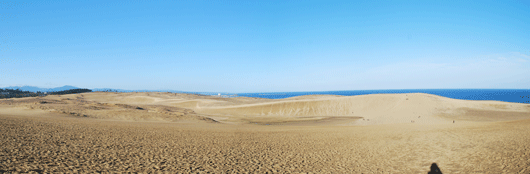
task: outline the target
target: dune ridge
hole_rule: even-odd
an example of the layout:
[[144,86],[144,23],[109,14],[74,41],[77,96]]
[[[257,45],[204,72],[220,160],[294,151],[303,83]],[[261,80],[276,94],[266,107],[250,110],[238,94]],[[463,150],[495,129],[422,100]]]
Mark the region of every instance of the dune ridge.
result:
[[[382,94],[353,96],[325,97],[320,98],[314,97],[309,99],[289,98],[276,101],[247,104],[223,106],[209,106],[206,104],[197,103],[201,108],[195,108],[196,112],[212,115],[249,118],[252,117],[361,117],[365,120],[359,120],[352,124],[380,124],[403,123],[447,123],[453,120],[478,121],[491,121],[491,116],[479,117],[475,116],[480,112],[495,112],[501,115],[510,115],[510,117],[494,119],[495,121],[526,119],[530,118],[526,114],[530,113],[530,107],[526,104],[513,103],[494,101],[473,101],[452,99],[429,94],[414,93],[416,94]],[[466,117],[472,117],[475,119],[470,119]]]
[[400,94],[376,94],[352,96],[318,95],[300,96],[283,99],[269,99],[242,97],[230,98],[188,94],[160,93],[115,93],[95,92],[93,93],[5,100],[1,101],[7,103],[11,102],[28,108],[50,110],[80,116],[140,121],[151,120],[180,121],[187,120],[209,120],[213,122],[219,122],[235,124],[269,124],[303,122],[309,124],[313,121],[330,123],[330,120],[342,120],[333,124],[345,125],[367,125],[413,123],[420,124],[438,124],[451,123],[455,121],[472,121],[476,122],[499,121],[506,121],[530,119],[530,105],[526,104],[495,101],[477,101],[453,99],[429,94],[418,93]]

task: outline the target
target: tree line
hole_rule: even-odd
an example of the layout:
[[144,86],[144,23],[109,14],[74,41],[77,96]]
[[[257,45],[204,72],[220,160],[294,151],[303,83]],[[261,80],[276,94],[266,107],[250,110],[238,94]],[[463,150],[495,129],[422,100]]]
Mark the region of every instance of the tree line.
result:
[[7,98],[16,98],[29,97],[33,97],[51,95],[57,95],[72,94],[79,93],[92,92],[92,90],[88,89],[74,89],[59,91],[49,92],[47,93],[38,91],[38,92],[23,91],[19,89],[0,89],[0,99]]

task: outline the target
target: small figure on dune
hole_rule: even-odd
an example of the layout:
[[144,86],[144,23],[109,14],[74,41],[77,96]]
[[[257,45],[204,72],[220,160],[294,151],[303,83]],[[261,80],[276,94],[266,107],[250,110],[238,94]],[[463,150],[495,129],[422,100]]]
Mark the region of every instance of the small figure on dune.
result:
[[455,120],[453,120],[453,123],[455,123]]

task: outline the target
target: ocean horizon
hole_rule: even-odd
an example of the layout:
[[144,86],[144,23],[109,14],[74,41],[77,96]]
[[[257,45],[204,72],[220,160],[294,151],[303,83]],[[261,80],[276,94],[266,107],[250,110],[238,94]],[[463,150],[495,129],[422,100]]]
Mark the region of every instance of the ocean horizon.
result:
[[530,103],[530,89],[393,89],[391,90],[358,90],[336,91],[319,91],[297,92],[278,92],[256,93],[219,93],[222,95],[236,95],[239,97],[250,97],[274,99],[280,99],[305,95],[336,95],[349,96],[373,94],[390,94],[413,93],[426,93],[455,99],[472,100],[489,100],[522,103]]

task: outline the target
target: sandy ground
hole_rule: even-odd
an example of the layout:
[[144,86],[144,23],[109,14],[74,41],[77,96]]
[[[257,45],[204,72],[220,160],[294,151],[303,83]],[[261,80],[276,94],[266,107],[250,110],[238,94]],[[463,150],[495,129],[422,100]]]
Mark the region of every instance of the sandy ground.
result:
[[397,94],[350,96],[303,96],[277,100],[249,98],[222,98],[184,94],[158,93],[96,93],[0,100],[0,172],[36,172],[40,173],[67,172],[128,172],[209,173],[429,173],[431,164],[436,163],[443,173],[530,173],[530,105],[524,104],[490,101],[471,101],[457,100],[426,94]]

